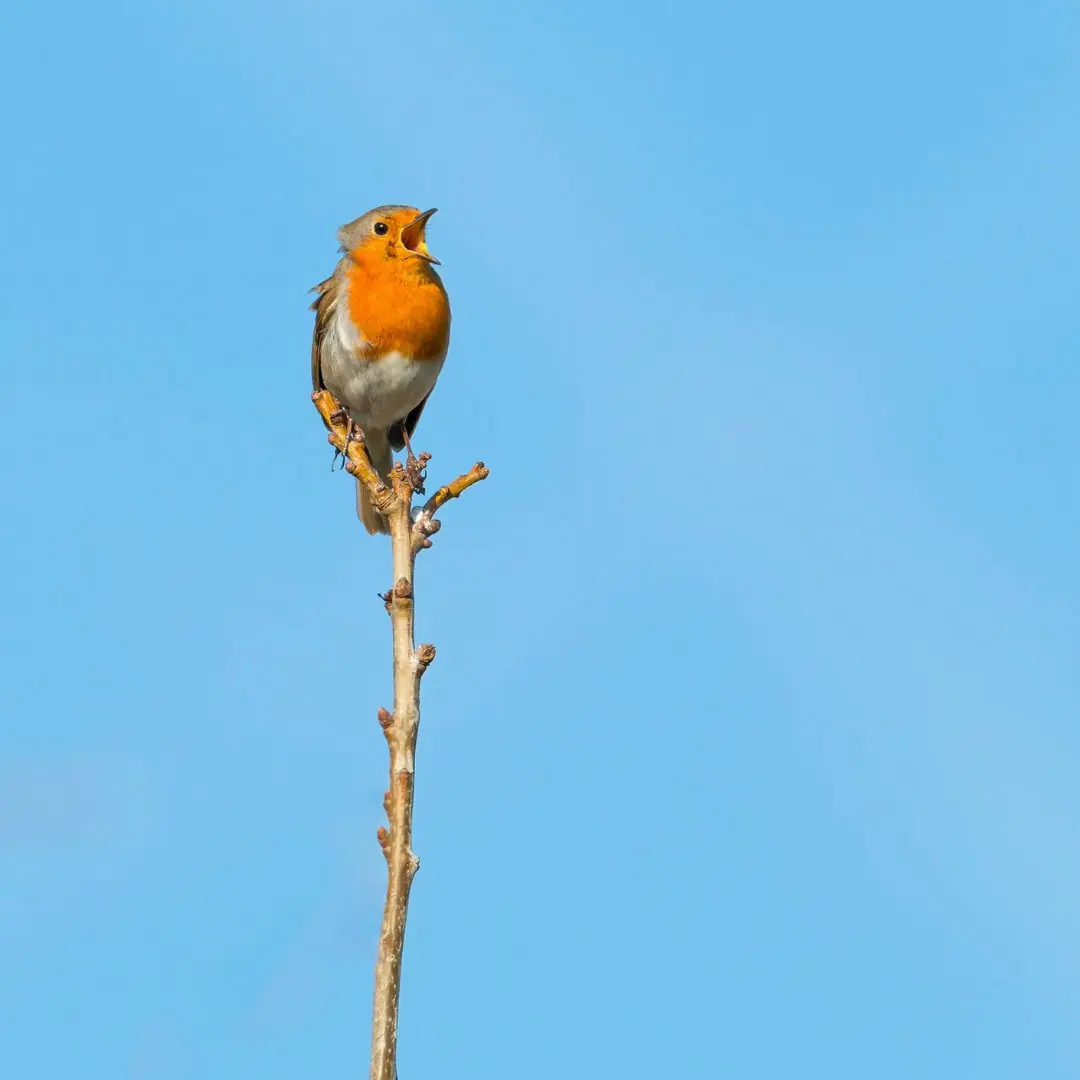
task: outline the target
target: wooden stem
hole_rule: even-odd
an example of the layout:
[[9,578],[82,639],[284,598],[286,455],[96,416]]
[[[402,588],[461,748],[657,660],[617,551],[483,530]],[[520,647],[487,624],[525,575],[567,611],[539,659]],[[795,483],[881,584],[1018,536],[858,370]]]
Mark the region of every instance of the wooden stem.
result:
[[401,972],[410,886],[420,863],[411,848],[414,793],[415,752],[419,722],[420,677],[434,655],[433,646],[422,647],[426,663],[414,646],[414,556],[410,519],[411,492],[399,466],[392,479],[398,504],[389,516],[395,585],[388,595],[393,641],[394,706],[390,724],[384,725],[390,756],[390,782],[386,802],[390,829],[382,846],[388,862],[388,883],[376,961],[370,1079],[375,1080],[394,1080]]
[[394,585],[384,598],[391,617],[393,642],[394,712],[379,709],[378,717],[389,747],[389,788],[384,799],[389,829],[380,827],[377,835],[388,864],[388,881],[375,969],[370,1080],[395,1080],[401,974],[409,895],[419,861],[411,848],[413,815],[415,754],[420,715],[420,679],[436,655],[433,644],[414,645],[414,570],[417,551],[431,546],[430,536],[440,528],[435,513],[447,502],[489,474],[482,463],[438,490],[413,517],[412,500],[415,486],[421,482],[428,455],[423,455],[411,475],[399,464],[393,468],[388,487],[371,467],[362,438],[350,432],[348,419],[328,391],[318,391],[312,398],[329,431],[329,442],[346,457],[346,469],[367,486],[377,510],[386,515],[390,528]]

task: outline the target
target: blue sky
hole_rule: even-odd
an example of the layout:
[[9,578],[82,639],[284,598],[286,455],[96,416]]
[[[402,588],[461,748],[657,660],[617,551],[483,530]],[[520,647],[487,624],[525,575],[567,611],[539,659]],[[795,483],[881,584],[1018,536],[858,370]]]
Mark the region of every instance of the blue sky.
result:
[[387,551],[361,532],[309,401],[307,289],[334,265],[336,226],[383,201],[441,207],[430,234],[455,306],[452,354],[419,431],[438,481],[484,458],[493,477],[456,506],[419,567],[419,635],[440,649],[424,688],[415,842],[421,861],[409,926],[400,1053],[401,1078],[957,1078],[1074,1077],[1080,1070],[1080,787],[1077,461],[1080,15],[1070,3],[483,3],[39,4],[14,0],[0,25],[3,140],[0,316],[9,363],[0,408],[2,743],[0,750],[0,1022],[11,1075],[102,1080],[280,1080],[365,1074],[371,969],[385,870],[375,841],[386,760],[374,710],[390,701],[387,622],[374,594],[388,583]]

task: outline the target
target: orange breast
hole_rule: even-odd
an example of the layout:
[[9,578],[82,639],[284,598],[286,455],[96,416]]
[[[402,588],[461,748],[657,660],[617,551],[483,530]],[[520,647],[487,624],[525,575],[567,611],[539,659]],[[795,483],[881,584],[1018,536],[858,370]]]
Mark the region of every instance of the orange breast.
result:
[[366,355],[373,357],[396,351],[419,360],[438,359],[444,355],[448,345],[450,325],[450,307],[442,282],[430,268],[414,259],[391,263],[384,259],[370,260],[357,251],[346,273],[349,315],[369,344],[364,350]]

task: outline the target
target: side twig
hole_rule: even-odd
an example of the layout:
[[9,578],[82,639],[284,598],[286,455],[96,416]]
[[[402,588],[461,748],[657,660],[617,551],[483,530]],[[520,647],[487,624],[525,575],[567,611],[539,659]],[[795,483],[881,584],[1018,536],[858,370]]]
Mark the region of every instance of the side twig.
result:
[[394,585],[384,597],[392,622],[394,691],[393,713],[380,708],[377,715],[389,748],[390,784],[383,801],[390,828],[380,827],[377,836],[388,864],[388,881],[375,970],[370,1080],[396,1080],[396,1054],[401,971],[408,904],[412,881],[420,863],[411,846],[413,813],[415,753],[420,714],[420,679],[436,656],[433,644],[414,645],[414,570],[417,551],[431,546],[430,536],[441,526],[435,515],[444,504],[489,475],[482,462],[440,489],[413,516],[412,496],[421,487],[428,454],[404,467],[395,464],[387,486],[370,465],[362,438],[349,431],[349,419],[327,390],[314,393],[313,401],[329,430],[328,440],[346,459],[346,469],[366,486],[377,509],[387,517],[390,529]]

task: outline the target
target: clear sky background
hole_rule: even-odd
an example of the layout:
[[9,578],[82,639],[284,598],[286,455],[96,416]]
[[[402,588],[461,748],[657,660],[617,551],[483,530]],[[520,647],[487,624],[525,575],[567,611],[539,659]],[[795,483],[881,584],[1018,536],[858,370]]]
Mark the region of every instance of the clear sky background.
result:
[[0,18],[0,314],[5,362],[0,414],[0,712],[0,1025],[5,1075],[32,1080],[328,1080],[366,1075],[373,954],[385,877],[376,841],[387,756],[374,711],[389,701],[388,550],[362,532],[309,398],[309,288],[334,265],[337,225],[384,201],[441,207],[429,234],[455,305],[452,353],[418,434],[438,482],[484,458],[493,477],[446,512],[444,530],[419,563],[418,635],[440,649],[425,686],[415,841],[421,860],[409,925],[401,1033],[401,1080],[1072,1078],[1080,1074],[1080,701],[1077,549],[1080,13],[1074,3],[738,2],[173,3],[8,1]]

